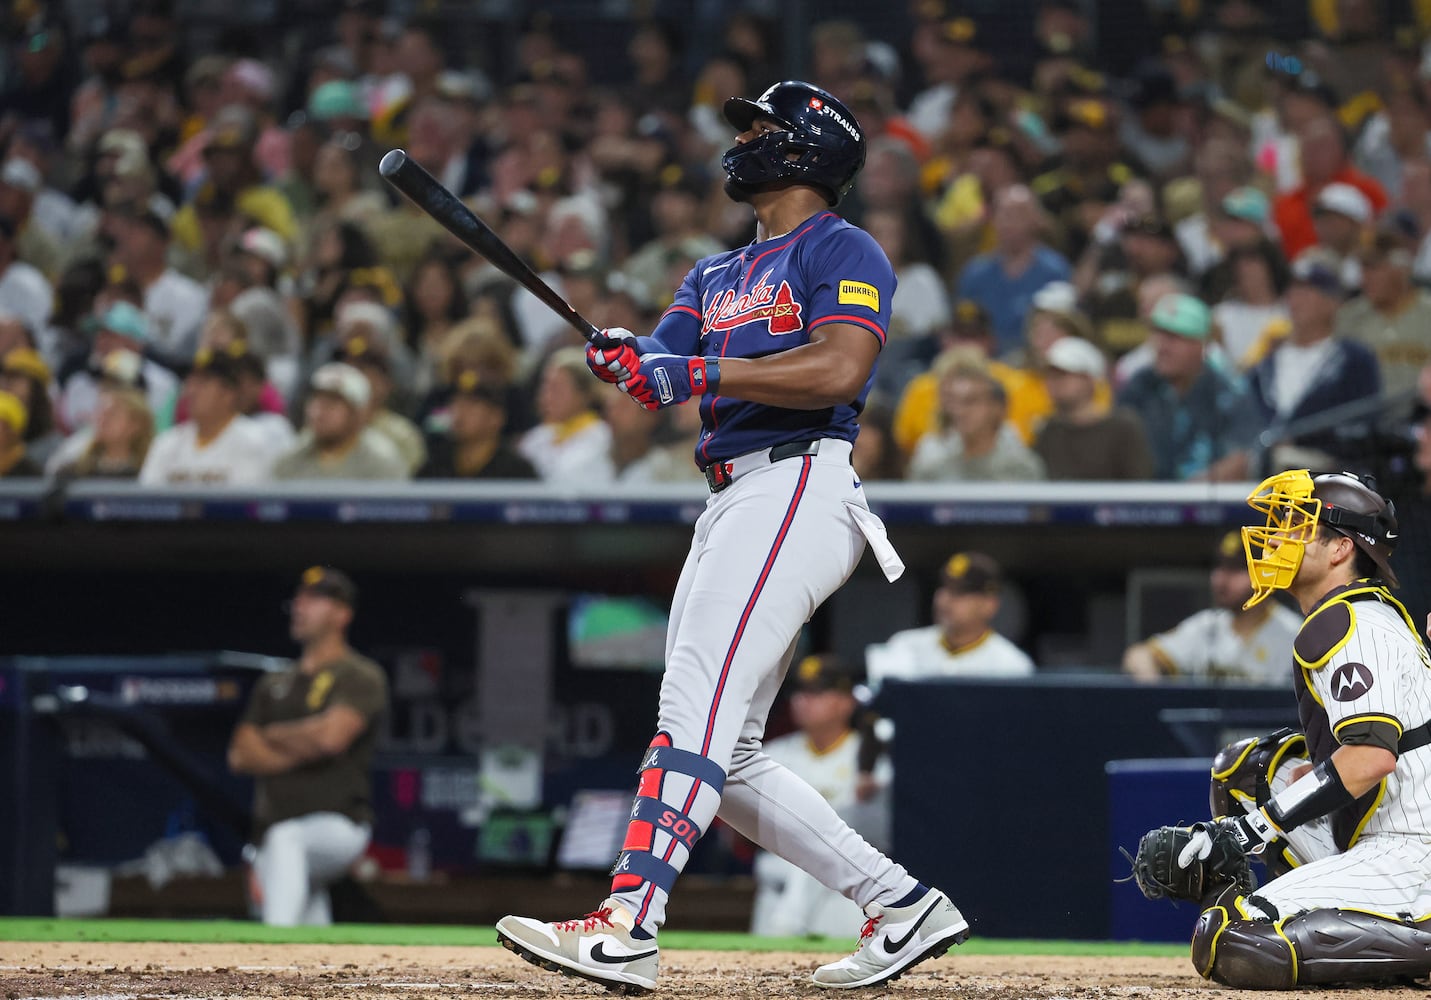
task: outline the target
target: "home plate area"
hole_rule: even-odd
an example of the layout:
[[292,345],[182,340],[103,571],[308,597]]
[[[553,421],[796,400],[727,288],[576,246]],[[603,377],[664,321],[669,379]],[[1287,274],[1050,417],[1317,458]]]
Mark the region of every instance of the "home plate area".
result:
[[[303,998],[307,1000],[389,1000],[476,995],[519,998],[606,997],[602,986],[543,972],[496,946],[475,948],[320,945],[0,942],[0,984],[6,1000],[54,1000],[83,997],[87,1000],[160,1000],[164,998]],[[962,955],[956,952],[920,966],[890,986],[853,992],[868,997],[955,997],[965,1000],[1092,1000],[1101,997],[1127,997],[1146,1000],[1181,997],[1230,998],[1243,996],[1205,983],[1193,973],[1187,959]],[[837,955],[671,950],[662,955],[661,977],[654,997],[764,998],[830,996],[807,980],[811,970]],[[1337,1000],[1343,993],[1318,990],[1318,1000]]]

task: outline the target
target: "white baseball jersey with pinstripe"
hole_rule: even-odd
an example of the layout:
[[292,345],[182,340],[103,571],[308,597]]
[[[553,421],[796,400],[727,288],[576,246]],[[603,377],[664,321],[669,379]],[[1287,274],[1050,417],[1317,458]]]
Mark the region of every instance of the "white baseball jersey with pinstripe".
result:
[[[1385,589],[1362,581],[1329,595],[1306,619],[1296,645],[1297,685],[1304,725],[1315,759],[1320,736],[1328,752],[1341,744],[1375,744],[1399,754],[1396,769],[1348,815],[1325,817],[1292,831],[1287,837],[1303,865],[1258,890],[1252,901],[1266,899],[1284,916],[1306,909],[1333,906],[1420,917],[1431,912],[1431,895],[1424,891],[1431,879],[1431,745],[1399,753],[1398,744],[1404,734],[1431,721],[1431,657],[1405,610]],[[1306,761],[1290,760],[1279,769],[1271,786],[1274,795],[1292,782],[1292,772]]]

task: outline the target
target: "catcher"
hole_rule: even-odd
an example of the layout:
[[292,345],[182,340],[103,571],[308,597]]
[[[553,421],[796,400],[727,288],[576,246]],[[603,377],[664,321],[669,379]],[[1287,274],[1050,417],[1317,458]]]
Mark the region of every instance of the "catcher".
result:
[[[1212,762],[1212,822],[1153,830],[1141,838],[1133,876],[1146,897],[1195,900],[1202,908],[1192,940],[1192,959],[1199,974],[1236,989],[1269,989],[1418,977],[1431,973],[1431,707],[1431,660],[1408,613],[1386,588],[1398,585],[1388,561],[1399,535],[1394,507],[1367,482],[1345,473],[1311,477],[1305,470],[1269,477],[1248,499],[1267,524],[1241,529],[1254,591],[1249,608],[1277,590],[1288,590],[1306,616],[1294,644],[1293,678],[1302,732],[1285,731],[1227,746]],[[1255,888],[1247,856],[1261,856],[1271,880]]]

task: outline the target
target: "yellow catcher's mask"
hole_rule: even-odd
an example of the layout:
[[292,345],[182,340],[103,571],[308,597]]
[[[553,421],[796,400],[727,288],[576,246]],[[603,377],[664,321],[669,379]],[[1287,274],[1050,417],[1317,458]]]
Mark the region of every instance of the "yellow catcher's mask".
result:
[[1244,610],[1253,607],[1273,592],[1290,586],[1301,564],[1307,543],[1313,538],[1323,502],[1312,496],[1314,485],[1308,469],[1280,473],[1264,480],[1248,498],[1248,505],[1266,516],[1266,526],[1246,526],[1241,529],[1253,594],[1244,605]]

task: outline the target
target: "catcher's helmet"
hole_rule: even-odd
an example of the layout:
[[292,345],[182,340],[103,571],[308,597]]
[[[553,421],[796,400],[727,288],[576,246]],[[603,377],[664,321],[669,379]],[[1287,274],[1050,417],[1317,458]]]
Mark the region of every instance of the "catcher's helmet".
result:
[[723,111],[728,122],[743,133],[760,117],[781,126],[779,131],[770,132],[727,150],[721,164],[727,175],[727,186],[734,193],[745,194],[782,181],[818,187],[833,207],[848,191],[865,160],[866,146],[863,131],[847,106],[822,89],[802,81],[784,81],[771,86],[755,101],[734,97],[726,101]]
[[1398,525],[1393,504],[1352,473],[1323,474],[1313,479],[1307,470],[1296,470],[1268,477],[1247,500],[1250,506],[1266,515],[1266,525],[1244,527],[1242,531],[1254,593],[1244,607],[1253,607],[1274,590],[1290,587],[1302,562],[1305,546],[1312,538],[1318,524],[1348,537],[1378,568],[1381,579],[1392,588],[1400,584],[1388,562],[1398,539]]

